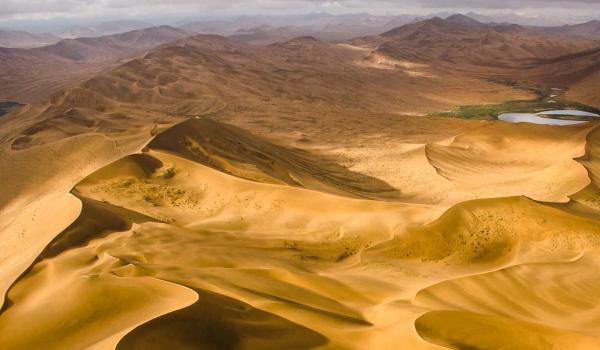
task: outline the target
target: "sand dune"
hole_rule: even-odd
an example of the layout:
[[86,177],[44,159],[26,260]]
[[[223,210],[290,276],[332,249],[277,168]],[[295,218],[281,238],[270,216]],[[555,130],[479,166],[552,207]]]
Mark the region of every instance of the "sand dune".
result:
[[[600,331],[597,324],[597,294],[592,292],[598,288],[598,278],[593,271],[598,259],[597,252],[582,252],[582,255],[571,261],[547,263],[525,264],[485,274],[448,281],[420,291],[416,298],[416,304],[440,310],[458,310],[512,318],[544,325],[558,329],[564,329],[598,338]],[[573,271],[580,271],[574,275]],[[474,294],[480,298],[473,298]]]
[[[401,195],[380,200],[360,199],[366,194],[355,190],[372,179],[309,151],[278,145],[243,130],[210,120],[192,119],[160,133],[146,147],[143,153],[127,155],[82,178],[71,191],[83,204],[71,219],[72,223],[47,245],[30,269],[10,288],[0,319],[0,341],[6,349],[36,348],[63,349],[90,347],[98,349],[185,348],[394,348],[400,343],[414,349],[435,349],[441,346],[502,347],[507,338],[519,335],[520,346],[536,348],[541,340],[567,349],[568,344],[582,349],[597,347],[595,266],[600,246],[600,227],[594,219],[571,210],[521,197],[479,199],[454,205],[403,202]],[[558,200],[587,186],[586,168],[577,163],[562,165],[574,157],[592,158],[596,134],[589,125],[568,128],[485,124],[455,136],[454,141],[421,147],[422,161],[447,169],[456,156],[437,157],[440,152],[473,152],[462,156],[465,164],[480,164],[484,182],[495,183],[498,170],[507,178],[519,179],[520,173],[561,166],[563,171],[583,171],[583,180],[568,180]],[[532,157],[518,151],[519,147],[533,147],[554,157]],[[503,164],[503,155],[521,160],[512,169]],[[505,132],[502,141],[490,138],[497,127]],[[499,146],[496,158],[484,151]],[[371,194],[389,185],[380,181]],[[27,320],[37,320],[26,328],[18,326]],[[434,153],[428,159],[425,149],[434,147]],[[591,170],[595,161],[581,161]],[[475,182],[475,177],[451,182]],[[437,181],[448,181],[449,171]],[[588,271],[573,276],[572,271]],[[561,193],[554,188],[546,193]]]
[[600,345],[597,339],[538,325],[501,317],[454,311],[437,311],[423,315],[417,321],[417,326],[420,335],[434,343],[450,348],[496,348],[500,349],[505,348],[540,349],[551,347],[555,349],[597,349]]
[[396,198],[400,195],[397,190],[379,179],[351,171],[338,165],[335,160],[309,153],[296,148],[287,148],[259,138],[244,130],[231,125],[220,123],[205,119],[191,119],[172,128],[156,137],[148,146],[154,149],[168,151],[238,177],[269,183],[284,184],[338,194],[375,199]]
[[[497,123],[460,135],[448,146],[430,144],[424,149],[428,160],[438,174],[456,184],[468,185],[473,184],[485,184],[491,193],[522,194],[538,200],[559,201],[568,201],[567,196],[576,192],[589,183],[586,169],[573,159],[583,156],[585,152],[586,137],[595,126],[586,126],[571,129],[549,128],[542,133],[540,128],[534,128],[529,124],[513,124]],[[469,193],[477,192],[477,189],[469,189]]]

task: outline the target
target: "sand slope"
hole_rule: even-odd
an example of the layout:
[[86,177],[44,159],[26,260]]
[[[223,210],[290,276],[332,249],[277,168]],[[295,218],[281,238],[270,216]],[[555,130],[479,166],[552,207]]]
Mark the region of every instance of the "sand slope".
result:
[[[371,348],[392,349],[401,344],[411,349],[517,347],[536,349],[550,344],[559,348],[593,349],[598,346],[597,295],[598,276],[594,268],[600,256],[600,227],[594,215],[574,207],[578,202],[558,203],[568,197],[592,196],[586,170],[594,177],[597,132],[590,126],[567,128],[486,124],[466,130],[451,141],[418,146],[421,161],[430,167],[431,178],[457,186],[481,184],[493,188],[497,182],[523,181],[531,171],[539,176],[554,167],[575,177],[560,177],[561,185],[539,192],[554,203],[539,202],[523,196],[483,198],[457,203],[404,201],[403,191],[387,192],[393,185],[343,166],[326,155],[277,144],[239,128],[204,119],[192,119],[158,134],[140,153],[119,157],[78,181],[65,204],[75,209],[71,216],[54,222],[66,225],[46,232],[63,231],[49,242],[30,268],[10,288],[0,318],[0,343],[7,349],[39,348],[56,349],[146,349],[170,347],[178,349]],[[525,187],[514,187],[507,193],[524,194]],[[539,153],[519,152],[520,147],[535,148]],[[502,139],[492,137],[504,131]]]

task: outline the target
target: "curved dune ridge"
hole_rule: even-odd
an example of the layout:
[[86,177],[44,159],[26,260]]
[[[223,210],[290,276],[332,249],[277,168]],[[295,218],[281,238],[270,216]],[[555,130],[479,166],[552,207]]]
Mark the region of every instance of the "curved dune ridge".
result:
[[585,152],[585,138],[595,126],[586,125],[579,128],[549,129],[538,128],[526,123],[505,125],[497,123],[460,135],[448,146],[429,144],[425,149],[428,161],[436,170],[439,175],[458,184],[474,184],[495,187],[495,193],[501,193],[508,189],[514,191],[516,186],[522,194],[535,199],[551,201],[568,201],[568,195],[577,191],[590,182],[586,171],[574,159],[583,156]]
[[[566,127],[485,123],[460,131],[451,141],[405,144],[401,155],[413,173],[421,172],[427,184],[440,191],[453,191],[454,196],[414,196],[404,173],[380,179],[335,160],[331,152],[320,153],[279,144],[235,126],[208,119],[192,118],[152,136],[147,128],[132,140],[115,140],[121,151],[109,150],[90,174],[85,168],[72,178],[75,186],[54,187],[55,196],[33,202],[40,208],[71,208],[64,217],[45,209],[39,222],[61,223],[46,227],[44,247],[17,261],[0,317],[0,343],[3,349],[245,349],[366,348],[454,349],[591,349],[600,348],[599,289],[600,235],[596,156],[600,137],[595,125]],[[13,225],[23,225],[24,219],[15,218]],[[479,185],[483,192],[469,192]],[[33,152],[36,147],[15,152]]]

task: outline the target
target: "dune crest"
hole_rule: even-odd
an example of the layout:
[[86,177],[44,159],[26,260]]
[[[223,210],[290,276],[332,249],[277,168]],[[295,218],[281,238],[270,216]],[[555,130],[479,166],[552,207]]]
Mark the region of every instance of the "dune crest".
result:
[[[559,324],[542,315],[551,311],[537,300],[555,289],[523,288],[514,283],[501,294],[481,289],[485,284],[537,275],[536,267],[554,264],[562,269],[548,278],[557,281],[579,264],[593,265],[600,247],[600,228],[595,219],[561,207],[566,204],[537,202],[524,196],[474,200],[449,206],[402,202],[402,196],[364,199],[394,188],[380,180],[352,171],[321,155],[278,145],[237,128],[208,120],[192,119],[161,132],[141,152],[120,158],[81,179],[71,192],[83,203],[79,217],[47,245],[27,272],[10,289],[0,318],[1,342],[9,349],[18,349],[44,342],[46,348],[114,347],[118,349],[159,348],[166,346],[164,334],[170,334],[168,345],[178,347],[267,348],[272,344],[295,348],[388,348],[400,342],[417,350],[456,345],[439,325],[456,324],[447,330],[458,337],[474,322],[513,334],[506,322],[517,322],[528,335],[560,344],[574,343],[594,347],[596,331],[583,317],[573,319],[567,331],[555,329]],[[559,156],[525,163],[524,170],[550,166],[587,153],[582,159],[591,158],[596,135],[585,128],[572,128],[579,139],[567,138]],[[427,147],[467,150],[486,149],[490,127],[470,129],[447,146],[437,145]],[[585,303],[566,304],[563,312],[593,313],[596,302],[583,282],[575,282]],[[504,313],[482,305],[500,305],[507,292],[532,301],[531,307],[507,305]],[[475,285],[481,301],[475,305],[455,290],[458,283],[463,291]],[[27,330],[15,326],[27,318],[40,320]],[[499,344],[494,339],[474,338],[470,344]],[[64,295],[78,295],[81,302],[67,302]],[[542,138],[530,142],[542,148],[546,141]],[[462,313],[443,313],[450,307]],[[585,281],[596,281],[592,271],[589,276]],[[566,296],[556,293],[557,302]]]

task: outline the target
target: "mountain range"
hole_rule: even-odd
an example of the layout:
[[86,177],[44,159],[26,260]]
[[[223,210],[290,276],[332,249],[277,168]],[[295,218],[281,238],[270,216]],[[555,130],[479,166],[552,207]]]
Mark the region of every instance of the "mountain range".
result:
[[36,34],[19,30],[11,31],[13,30],[0,30],[0,47],[13,48],[32,48],[50,45],[55,43],[61,40],[61,38],[55,35],[46,33],[42,34]]
[[2,64],[0,70],[0,97],[12,101],[28,102],[44,97],[75,82],[82,80],[100,71],[116,65],[122,60],[131,59],[159,45],[187,37],[188,33],[178,29],[166,26],[161,26],[94,38],[64,39],[52,45],[30,49],[0,48],[0,60]]

